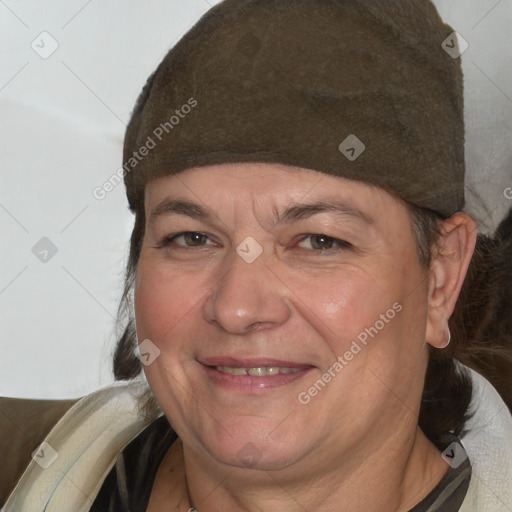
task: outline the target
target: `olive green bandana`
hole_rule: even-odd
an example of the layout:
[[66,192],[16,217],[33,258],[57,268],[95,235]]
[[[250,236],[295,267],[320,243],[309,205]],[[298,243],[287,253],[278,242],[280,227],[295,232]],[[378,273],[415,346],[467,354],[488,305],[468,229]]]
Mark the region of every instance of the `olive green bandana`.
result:
[[443,23],[431,1],[422,0],[225,0],[206,13],[166,56],[143,90],[126,132],[123,169],[130,207],[135,211],[142,210],[144,185],[150,180],[194,167],[233,162],[262,162],[288,164],[377,185],[418,206],[431,209],[447,217],[462,209],[464,204],[464,133],[461,61],[444,48],[455,48],[456,39],[451,28]]

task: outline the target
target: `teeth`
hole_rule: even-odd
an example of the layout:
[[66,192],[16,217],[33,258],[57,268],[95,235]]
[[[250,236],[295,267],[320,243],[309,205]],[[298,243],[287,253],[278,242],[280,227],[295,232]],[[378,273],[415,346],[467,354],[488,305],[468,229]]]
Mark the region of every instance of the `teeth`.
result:
[[216,369],[221,372],[228,373],[234,375],[266,376],[268,375],[285,374],[296,373],[305,369],[305,367],[296,367],[292,368],[288,367],[257,367],[245,368],[239,367],[217,366]]
[[247,375],[246,370],[245,368],[228,367],[220,366],[221,367],[217,367],[216,366],[217,370],[235,375]]
[[267,374],[266,368],[262,367],[258,367],[256,368],[251,368],[247,369],[247,374],[253,376],[263,376]]

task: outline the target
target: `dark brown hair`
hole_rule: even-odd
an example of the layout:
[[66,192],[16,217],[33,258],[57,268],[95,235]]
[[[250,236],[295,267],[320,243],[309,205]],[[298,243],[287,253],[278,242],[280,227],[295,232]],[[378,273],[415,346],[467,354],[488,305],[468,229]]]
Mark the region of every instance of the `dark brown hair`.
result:
[[[430,348],[430,358],[426,376],[418,424],[433,443],[441,447],[442,435],[451,432],[460,435],[471,412],[469,408],[472,395],[472,383],[467,371],[458,365],[459,361],[480,372],[492,382],[512,410],[512,385],[509,377],[512,371],[512,215],[512,209],[508,217],[502,224],[494,236],[478,235],[476,249],[453,316],[450,320],[452,342],[447,348],[442,350]],[[139,375],[142,369],[140,361],[134,354],[137,341],[133,315],[132,294],[137,264],[140,254],[145,225],[145,215],[142,209],[136,213],[125,277],[124,291],[118,312],[118,325],[121,329],[113,360],[113,367],[116,380],[129,380]],[[419,261],[428,272],[434,250],[442,250],[438,244],[442,219],[438,214],[429,210],[410,205],[413,232],[417,243]]]

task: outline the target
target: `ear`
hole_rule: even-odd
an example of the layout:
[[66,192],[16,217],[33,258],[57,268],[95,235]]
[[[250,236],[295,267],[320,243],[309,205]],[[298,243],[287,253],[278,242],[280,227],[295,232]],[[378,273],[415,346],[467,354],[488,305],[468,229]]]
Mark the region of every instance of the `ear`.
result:
[[427,318],[426,341],[435,348],[444,348],[449,342],[449,334],[448,321],[453,312],[475,248],[477,233],[476,223],[465,213],[459,212],[443,222],[441,226],[441,236],[438,250],[434,250],[429,279],[428,311]]

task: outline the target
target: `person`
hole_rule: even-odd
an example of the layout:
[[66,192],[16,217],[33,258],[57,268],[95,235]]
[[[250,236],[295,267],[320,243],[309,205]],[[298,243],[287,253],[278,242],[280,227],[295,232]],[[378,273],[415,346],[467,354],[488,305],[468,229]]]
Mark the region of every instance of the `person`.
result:
[[[4,510],[165,511],[341,510],[438,512],[508,510],[512,505],[512,419],[507,406],[479,370],[495,383],[505,399],[510,397],[502,368],[510,369],[510,290],[491,301],[485,289],[477,296],[473,287],[485,268],[504,285],[510,281],[511,213],[493,239],[477,235],[475,221],[464,211],[464,129],[461,62],[442,47],[457,45],[451,28],[443,24],[431,1],[225,0],[210,10],[167,54],[142,91],[126,132],[123,158],[128,202],[135,216],[120,319],[127,323],[113,359],[117,384],[75,402],[32,454],[33,459],[7,500]],[[497,322],[494,345],[484,335]]]

